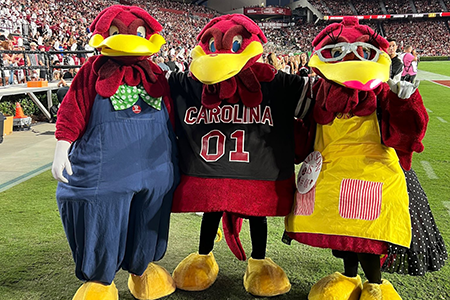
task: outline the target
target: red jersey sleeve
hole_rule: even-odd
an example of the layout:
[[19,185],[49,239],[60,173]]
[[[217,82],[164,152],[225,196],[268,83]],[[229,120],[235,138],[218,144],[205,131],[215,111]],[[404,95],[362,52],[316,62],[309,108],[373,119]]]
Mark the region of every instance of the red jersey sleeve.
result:
[[399,99],[395,93],[391,92],[386,83],[384,95],[386,101],[381,101],[382,115],[382,122],[381,126],[383,141],[385,145],[395,149],[399,158],[401,166],[406,170],[411,169],[412,152],[422,152],[424,148],[421,140],[424,138],[429,118],[423,103],[422,98],[418,90],[413,93],[409,99]]

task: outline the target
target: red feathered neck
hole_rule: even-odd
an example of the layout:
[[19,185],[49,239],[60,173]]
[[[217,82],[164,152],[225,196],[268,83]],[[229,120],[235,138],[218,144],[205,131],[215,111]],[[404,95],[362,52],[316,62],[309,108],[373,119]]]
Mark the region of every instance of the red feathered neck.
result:
[[125,83],[130,86],[136,86],[141,83],[150,96],[157,98],[162,96],[164,92],[164,88],[163,83],[157,80],[157,75],[162,74],[161,69],[157,66],[149,61],[146,57],[111,57],[100,55],[95,60],[93,63],[93,69],[98,77],[95,87],[96,87],[96,92],[103,97],[108,98],[115,94],[120,85]]
[[260,63],[254,63],[253,65],[243,70],[232,78],[216,84],[210,85],[203,85],[202,101],[202,105],[209,109],[217,107],[224,101],[231,104],[235,104],[241,100],[246,107],[256,107],[262,102],[262,95],[260,82],[269,82],[273,80],[277,71],[271,65]]
[[314,93],[316,96],[316,104],[314,107],[314,118],[317,123],[324,125],[332,122],[338,113],[350,113],[357,116],[366,116],[371,114],[377,109],[377,102],[376,98],[382,89],[380,86],[373,90],[369,91],[361,91],[344,87],[333,82],[322,79],[320,79],[313,88]]

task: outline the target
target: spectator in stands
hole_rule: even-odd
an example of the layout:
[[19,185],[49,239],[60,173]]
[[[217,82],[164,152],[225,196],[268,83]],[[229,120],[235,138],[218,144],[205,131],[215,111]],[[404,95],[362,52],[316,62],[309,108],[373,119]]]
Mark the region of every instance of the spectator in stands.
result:
[[[15,55],[13,54],[7,53],[3,53],[2,56],[2,64],[4,67],[8,67],[13,66],[13,65],[15,61]],[[10,70],[5,70],[4,68],[3,73],[2,84],[3,86],[3,77],[5,81],[5,85],[8,84],[13,84],[14,78],[14,72]],[[6,40],[0,43],[0,50],[12,50],[10,41]]]
[[281,66],[275,53],[270,53],[267,55],[266,62],[274,67],[276,68],[274,69],[280,70],[281,68]]
[[54,69],[53,74],[52,80],[55,81],[60,81],[62,78],[62,72],[59,70],[55,70]]
[[315,76],[315,73],[313,72],[312,71],[308,64],[309,62],[309,57],[308,53],[304,52],[303,51],[300,55],[300,63],[299,63],[297,75],[301,76],[302,77]]
[[[2,71],[0,74],[0,85],[3,86],[3,81],[5,81],[5,85],[8,84],[9,78],[10,76],[7,70],[2,70]],[[5,53],[3,53],[2,56],[2,66],[7,66],[9,59],[8,60]],[[0,46],[0,51],[3,50],[4,50],[3,43],[1,43]]]
[[[87,38],[84,42],[84,50],[89,51],[94,51],[95,49],[89,45],[89,42]],[[88,58],[94,55],[94,52],[91,52],[86,54],[86,58]]]
[[55,36],[54,35],[54,40],[52,42],[54,50],[53,48],[54,51],[58,51],[62,50],[60,48],[60,43],[59,39]]
[[170,69],[164,62],[164,58],[162,57],[157,57],[156,62],[159,67],[164,71],[170,71]]
[[[23,69],[18,69],[16,72],[17,80],[19,84],[27,82],[26,81],[25,70]],[[16,54],[17,59],[16,57],[15,65],[19,67],[24,67],[25,65],[25,60],[23,52],[18,54]],[[13,49],[19,51],[23,51],[26,49],[22,46],[17,46]]]
[[175,59],[172,55],[168,55],[168,61],[164,63],[170,68],[170,70],[173,72],[178,72],[179,69],[178,68],[176,64],[175,63]]
[[[27,66],[31,66],[33,67],[40,66],[44,66],[44,64],[41,59],[40,55],[36,53],[28,53],[27,56]],[[30,73],[32,82],[33,81],[37,81],[39,78],[40,69],[31,69]],[[36,42],[31,42],[30,45],[30,51],[34,51],[34,52],[38,51]]]
[[[83,65],[87,58],[87,57],[86,53],[77,53],[76,55],[78,58],[80,62],[80,65]],[[77,44],[76,50],[79,51],[85,51],[84,43],[85,42],[81,39],[77,41],[76,46]]]
[[288,58],[288,63],[290,67],[290,74],[297,74],[298,70],[298,64],[293,53],[289,53]]
[[186,62],[183,54],[178,54],[176,58],[176,59],[175,63],[178,68],[178,72],[185,72],[188,68],[187,62]]
[[403,70],[403,63],[399,58],[397,52],[398,47],[397,43],[395,39],[390,38],[389,40],[388,38],[389,46],[387,52],[389,55],[391,59],[391,63],[390,78],[394,80],[396,82],[400,81],[402,72]]
[[283,65],[284,67],[280,70],[288,74],[291,74],[291,66],[289,62],[289,58],[286,54],[284,57],[283,55]]
[[417,62],[417,53],[416,55],[412,54],[413,50],[412,46],[409,45],[405,47],[405,53],[403,56],[403,62],[404,68],[402,73],[401,80],[407,81],[412,83],[414,80],[416,76],[417,73],[417,69],[415,72],[412,64],[413,60]]
[[68,49],[69,47],[71,51],[76,51],[78,46],[76,39],[72,36],[69,38],[68,45]]
[[62,79],[67,80],[65,81],[70,80],[71,80],[75,77],[76,73],[74,68],[72,68],[68,69],[68,70],[64,72]]
[[13,46],[23,46],[23,40],[20,36],[19,34],[15,33],[16,34],[10,33],[8,36],[8,40],[10,40],[12,42]]
[[43,68],[41,68],[39,72],[39,76],[40,80],[47,80],[47,76],[48,62],[48,57],[45,52],[45,46],[40,46],[38,47],[42,54],[38,54],[39,58],[42,63],[41,66],[43,66]]
[[58,60],[54,60],[51,64],[55,66],[52,73],[52,80],[57,81],[61,80],[62,78],[62,72],[60,68],[59,69],[60,63],[60,61]]

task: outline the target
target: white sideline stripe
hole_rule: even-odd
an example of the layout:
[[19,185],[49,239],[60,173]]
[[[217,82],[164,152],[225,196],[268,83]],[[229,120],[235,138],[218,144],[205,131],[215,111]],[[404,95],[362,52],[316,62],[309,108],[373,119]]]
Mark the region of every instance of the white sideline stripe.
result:
[[433,111],[427,108],[426,107],[427,112],[432,113]]
[[440,117],[437,117],[438,121],[439,120],[443,123],[449,123],[447,121]]
[[447,76],[435,73],[429,72],[422,70],[419,69],[417,72],[417,77],[415,77],[419,80],[450,80],[450,76]]
[[435,84],[448,88],[450,88],[450,86],[445,85],[434,81],[435,80],[427,80]]
[[438,178],[433,169],[430,163],[426,161],[421,161],[422,166],[425,171],[430,179],[438,179]]
[[446,209],[447,207],[447,210],[450,216],[450,201],[442,201],[443,204]]

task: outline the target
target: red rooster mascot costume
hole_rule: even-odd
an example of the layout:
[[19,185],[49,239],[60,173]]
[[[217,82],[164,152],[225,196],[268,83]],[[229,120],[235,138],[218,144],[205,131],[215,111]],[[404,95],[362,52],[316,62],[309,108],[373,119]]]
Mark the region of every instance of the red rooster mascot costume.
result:
[[120,268],[130,272],[128,287],[136,299],[157,299],[175,291],[175,285],[169,273],[152,262],[161,259],[166,250],[172,197],[176,178],[174,135],[170,121],[171,103],[167,82],[161,70],[147,58],[158,51],[165,41],[158,33],[162,28],[160,24],[141,8],[116,5],[103,10],[94,21],[90,28],[93,35],[89,44],[101,51],[102,55],[91,57],[83,66],[75,77],[58,113],[56,136],[58,140],[52,170],[54,177],[58,180],[57,201],[61,217],[76,266],[76,277],[85,282],[76,293],[73,300],[118,300],[118,291],[113,282],[116,273]]
[[193,59],[190,68],[191,73],[172,73],[169,82],[176,113],[176,129],[180,150],[181,181],[174,195],[173,212],[204,212],[200,233],[199,252],[190,254],[177,267],[173,273],[177,288],[192,291],[204,290],[213,284],[218,275],[218,265],[212,252],[214,241],[221,218],[223,222],[225,237],[230,248],[239,259],[245,260],[246,256],[239,239],[242,218],[249,218],[252,251],[244,278],[244,286],[249,293],[259,296],[274,296],[290,291],[290,283],[284,271],[269,258],[265,257],[267,238],[267,216],[283,216],[288,214],[291,208],[295,190],[294,179],[294,142],[293,133],[294,113],[297,107],[303,105],[304,92],[308,89],[307,79],[279,72],[269,65],[257,62],[263,51],[262,43],[266,42],[266,38],[260,28],[250,19],[243,15],[235,14],[213,18],[197,36],[199,43],[191,53]]
[[[337,272],[322,279],[312,287],[308,298],[314,300],[357,300],[401,299],[391,284],[381,278],[380,255],[387,253],[388,245],[392,244],[409,247],[411,239],[411,223],[408,207],[408,197],[404,174],[401,167],[410,170],[413,151],[420,152],[424,149],[421,141],[425,133],[428,117],[416,85],[404,82],[396,83],[389,81],[390,58],[386,53],[388,42],[367,26],[359,25],[357,18],[346,16],[342,22],[329,25],[313,40],[314,52],[309,64],[321,78],[314,87],[315,103],[310,115],[315,133],[314,154],[304,174],[320,170],[316,178],[310,175],[311,181],[305,180],[300,176],[302,194],[297,193],[292,212],[286,219],[286,231],[290,237],[302,243],[314,246],[333,249],[333,255],[343,259],[345,270],[343,274]],[[363,284],[357,273],[359,263],[368,281]],[[304,189],[309,183],[311,188]]]

